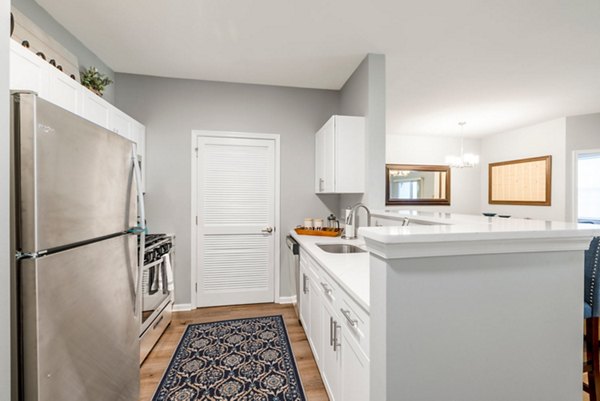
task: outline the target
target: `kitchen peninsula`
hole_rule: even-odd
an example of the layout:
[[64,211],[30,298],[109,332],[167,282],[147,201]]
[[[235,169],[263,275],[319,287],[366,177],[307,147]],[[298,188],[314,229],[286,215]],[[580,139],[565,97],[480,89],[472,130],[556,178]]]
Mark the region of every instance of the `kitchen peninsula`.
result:
[[484,399],[490,401],[560,401],[581,399],[582,364],[584,251],[599,230],[593,227],[559,222],[401,211],[373,212],[374,216],[386,219],[411,219],[410,226],[365,227],[360,230],[370,254],[370,400],[426,400],[472,401]]

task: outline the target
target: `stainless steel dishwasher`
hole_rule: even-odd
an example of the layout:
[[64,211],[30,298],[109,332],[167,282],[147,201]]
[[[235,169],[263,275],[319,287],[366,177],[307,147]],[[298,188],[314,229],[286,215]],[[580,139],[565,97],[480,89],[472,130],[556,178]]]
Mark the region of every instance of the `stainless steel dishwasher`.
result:
[[300,264],[299,245],[289,234],[286,239],[286,242],[288,250],[287,254],[288,266],[288,271],[290,288],[292,292],[292,296],[294,300],[293,305],[296,312],[297,317],[299,318],[299,304],[300,300],[299,293],[299,285],[300,281],[299,277],[300,273]]

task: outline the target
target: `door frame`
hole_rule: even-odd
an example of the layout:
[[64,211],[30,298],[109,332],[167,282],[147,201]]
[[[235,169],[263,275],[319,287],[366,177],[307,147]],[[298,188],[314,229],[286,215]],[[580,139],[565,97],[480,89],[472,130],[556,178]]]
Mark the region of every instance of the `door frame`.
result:
[[274,302],[281,303],[280,292],[280,228],[280,140],[280,134],[275,134],[240,132],[209,130],[192,130],[191,135],[191,146],[190,150],[191,164],[191,174],[192,180],[190,225],[191,229],[191,262],[190,266],[191,274],[190,286],[191,296],[191,309],[198,308],[197,290],[198,272],[198,262],[197,258],[198,246],[198,227],[196,218],[198,201],[197,168],[198,170],[197,143],[198,137],[232,138],[247,139],[272,140],[274,143],[275,159],[274,163],[275,171],[274,196],[275,219],[274,234],[274,272],[273,276],[274,284]]
[[572,152],[572,174],[571,178],[572,186],[572,191],[571,218],[572,222],[577,223],[578,219],[578,159],[580,155],[587,154],[600,154],[600,149],[596,148],[597,149],[588,149],[576,150]]

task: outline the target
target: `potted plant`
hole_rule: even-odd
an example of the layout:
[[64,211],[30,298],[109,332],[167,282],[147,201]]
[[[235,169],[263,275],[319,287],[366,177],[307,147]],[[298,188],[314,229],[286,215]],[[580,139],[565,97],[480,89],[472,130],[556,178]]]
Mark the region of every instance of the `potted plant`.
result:
[[107,86],[114,82],[105,75],[99,72],[96,67],[92,67],[85,69],[81,72],[81,84],[95,93],[100,96],[102,96],[104,91]]

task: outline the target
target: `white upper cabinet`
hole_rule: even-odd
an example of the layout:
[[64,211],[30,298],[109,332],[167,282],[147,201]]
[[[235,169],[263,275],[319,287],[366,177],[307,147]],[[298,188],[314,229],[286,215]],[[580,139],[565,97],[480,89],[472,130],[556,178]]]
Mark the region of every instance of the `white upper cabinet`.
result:
[[137,143],[136,138],[133,137],[131,130],[132,121],[130,117],[118,110],[112,110],[109,114],[109,129],[116,133],[129,139]]
[[111,112],[111,105],[107,102],[92,92],[84,88],[82,92],[82,99],[80,113],[81,116],[96,124],[106,128],[111,129],[109,123],[109,116]]
[[75,80],[68,76],[49,64],[46,65],[48,77],[48,92],[43,97],[55,104],[77,115],[81,107],[81,85]]
[[46,72],[45,63],[40,62],[40,58],[30,51],[11,39],[10,44],[11,51],[10,54],[10,90],[33,91],[44,98],[48,91],[48,77]]
[[[10,56],[10,89],[14,90],[35,92],[42,98],[49,101],[94,123],[110,130],[136,143],[139,157],[145,158],[145,127],[141,124],[118,109],[111,104],[83,86],[78,82],[62,72],[14,40],[10,40],[11,51]],[[142,165],[144,176],[145,168],[144,161]]]
[[345,116],[336,115],[331,117],[323,127],[316,133],[315,142],[315,193],[363,193],[365,186],[365,152],[365,117]]

